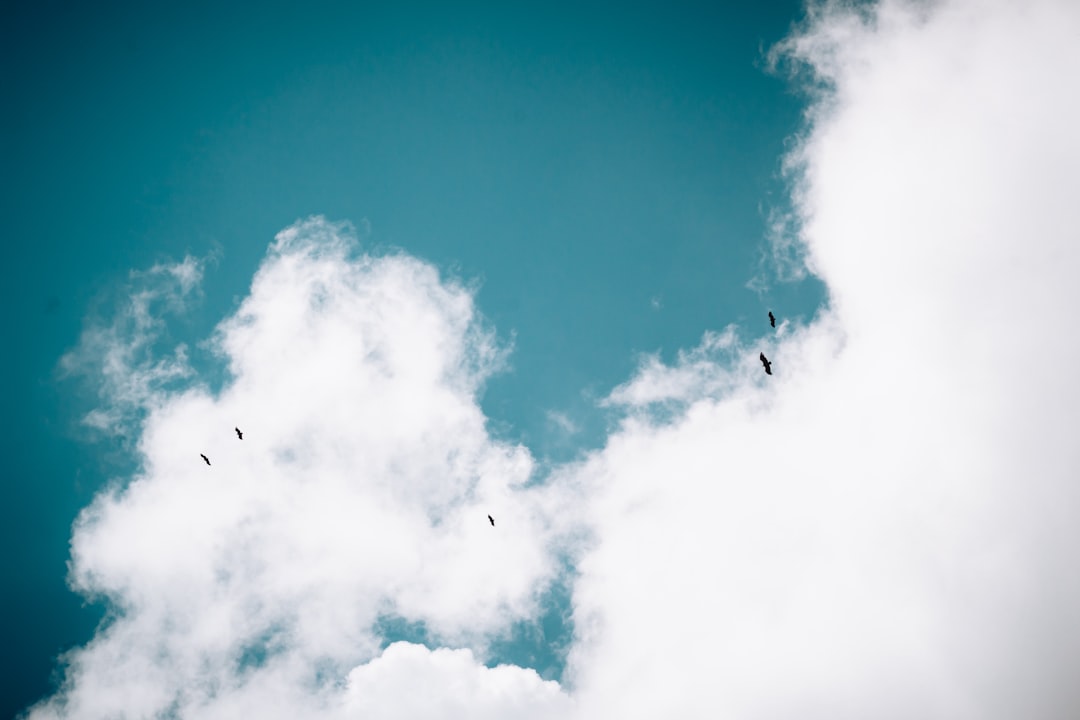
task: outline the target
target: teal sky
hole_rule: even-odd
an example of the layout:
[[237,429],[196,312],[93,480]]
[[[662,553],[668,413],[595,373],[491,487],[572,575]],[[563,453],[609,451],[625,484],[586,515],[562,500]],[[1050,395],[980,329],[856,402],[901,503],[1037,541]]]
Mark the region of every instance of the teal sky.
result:
[[[238,303],[275,232],[311,213],[357,224],[368,248],[404,250],[480,287],[477,304],[504,340],[514,339],[510,370],[489,383],[482,403],[496,434],[524,442],[538,458],[559,460],[602,442],[605,418],[594,402],[630,376],[640,353],[660,351],[665,358],[697,343],[703,331],[738,322],[752,334],[770,308],[783,317],[810,316],[824,299],[817,282],[774,284],[763,297],[745,287],[758,268],[769,210],[784,208],[779,159],[799,121],[802,103],[783,79],[765,72],[763,54],[800,17],[800,2],[626,6],[616,4],[420,6],[341,4],[306,10],[272,7],[16,4],[0,23],[3,96],[2,138],[4,257],[4,381],[3,570],[3,690],[0,715],[9,716],[48,692],[57,654],[89,639],[102,611],[65,587],[70,522],[104,482],[129,470],[133,461],[120,443],[90,441],[78,420],[92,405],[92,387],[58,377],[57,362],[76,343],[88,317],[110,314],[130,271],[186,255],[211,256],[199,306],[170,325],[171,341],[199,342]],[[582,430],[567,435],[549,417],[561,412]],[[525,645],[506,654],[526,658]]]

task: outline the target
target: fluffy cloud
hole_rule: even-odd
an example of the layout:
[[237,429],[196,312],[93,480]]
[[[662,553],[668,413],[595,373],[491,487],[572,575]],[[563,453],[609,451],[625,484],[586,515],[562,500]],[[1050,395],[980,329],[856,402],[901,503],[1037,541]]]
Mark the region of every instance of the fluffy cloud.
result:
[[[557,575],[558,534],[544,490],[524,487],[533,467],[528,451],[491,440],[474,396],[485,377],[498,368],[502,353],[478,316],[468,290],[440,278],[433,267],[404,256],[375,258],[359,254],[347,229],[314,218],[280,233],[238,311],[219,326],[214,342],[232,377],[217,395],[198,385],[173,391],[148,385],[135,397],[122,388],[115,400],[125,406],[137,401],[145,414],[139,444],[143,471],[127,485],[102,495],[78,518],[72,543],[72,579],[77,590],[109,597],[116,615],[87,647],[72,654],[65,689],[33,717],[145,717],[173,711],[183,717],[225,717],[238,707],[259,717],[312,717],[341,705],[341,683],[351,669],[380,656],[379,626],[388,618],[423,624],[433,639],[480,648],[535,611],[538,596]],[[499,698],[511,688],[543,687],[534,673],[516,668],[487,670],[466,654],[403,663],[384,655],[381,667],[415,669],[426,662],[437,677],[463,667],[478,689]],[[488,525],[488,512],[499,518],[499,528]]]
[[554,681],[542,681],[534,671],[503,665],[491,669],[478,667],[470,651],[442,649],[430,651],[426,647],[405,643],[395,643],[387,648],[380,658],[350,672],[344,705],[349,717],[376,717],[388,720],[456,717],[494,720],[504,718],[549,718],[568,717],[574,708],[572,702]]
[[[1080,445],[1076,441],[1080,384],[1069,371],[1080,359],[1080,341],[1062,322],[1077,298],[1073,277],[1080,264],[1076,169],[1080,164],[1080,97],[1069,79],[1080,73],[1080,13],[1074,4],[954,2],[935,5],[887,2],[871,12],[832,3],[816,9],[808,26],[781,49],[818,88],[808,131],[790,161],[796,176],[796,209],[810,266],[830,287],[830,311],[787,337],[746,348],[746,361],[714,363],[710,357],[740,343],[710,335],[672,368],[648,360],[638,376],[611,396],[632,411],[624,429],[582,471],[591,492],[589,521],[598,543],[581,561],[574,599],[579,638],[571,657],[578,698],[586,714],[628,717],[1069,717],[1080,711],[1080,579],[1076,572],[1080,533]],[[652,405],[680,397],[691,404],[675,423],[656,421]],[[775,360],[775,377],[747,376],[759,346]]]
[[[151,383],[109,396],[146,411],[139,444],[144,471],[129,484],[103,495],[81,516],[73,540],[72,578],[78,590],[109,596],[117,613],[88,646],[70,653],[66,686],[31,717],[406,717],[1059,718],[1080,711],[1080,575],[1080,444],[1075,442],[1080,384],[1068,371],[1080,361],[1080,340],[1063,325],[1076,294],[1080,99],[1080,10],[1068,2],[889,2],[867,9],[825,3],[777,53],[815,87],[806,133],[790,157],[800,252],[784,240],[779,257],[801,257],[829,286],[830,306],[805,327],[786,324],[760,342],[730,327],[666,366],[652,357],[605,401],[627,417],[602,450],[533,484],[528,450],[491,440],[475,397],[502,354],[464,289],[413,258],[362,256],[344,229],[313,219],[280,233],[241,308],[221,325],[214,341],[233,377],[220,393]],[[488,642],[539,611],[536,599],[559,574],[563,557],[572,561],[574,638],[563,688],[524,668],[484,666]],[[438,649],[398,642],[384,649],[379,623],[388,616],[425,624]],[[765,378],[755,357],[761,349],[774,361],[774,376]]]

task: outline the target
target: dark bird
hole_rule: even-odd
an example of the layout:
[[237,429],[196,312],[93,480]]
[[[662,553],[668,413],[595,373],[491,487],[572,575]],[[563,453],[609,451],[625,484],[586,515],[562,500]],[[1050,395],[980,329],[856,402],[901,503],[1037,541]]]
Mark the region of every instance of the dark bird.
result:
[[200,456],[205,462],[209,467],[211,464],[209,460],[205,454],[200,454]]
[[243,434],[239,428],[234,428],[237,435],[240,440],[244,439],[243,438]]
[[759,356],[762,363],[765,369],[766,374],[772,375],[771,367],[771,363],[762,352]]
[[770,311],[769,310],[768,315],[770,321],[770,325],[775,328],[775,318],[772,312]]
[[487,516],[492,526],[494,527],[495,523],[494,520],[491,515],[489,515]]

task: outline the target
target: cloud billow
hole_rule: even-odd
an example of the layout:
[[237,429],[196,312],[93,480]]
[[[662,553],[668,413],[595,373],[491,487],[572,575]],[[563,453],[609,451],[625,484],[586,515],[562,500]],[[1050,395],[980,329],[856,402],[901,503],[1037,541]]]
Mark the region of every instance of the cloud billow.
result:
[[[815,5],[807,25],[776,50],[814,90],[806,131],[789,159],[797,224],[809,266],[829,287],[829,308],[807,326],[760,345],[776,364],[774,377],[742,376],[753,366],[754,346],[743,363],[709,363],[714,336],[669,368],[650,361],[612,396],[631,413],[623,430],[582,470],[591,489],[586,521],[599,541],[580,561],[574,608],[580,638],[569,658],[584,716],[783,718],[1061,718],[1080,712],[1080,583],[1075,572],[1080,544],[1080,451],[1073,437],[1080,418],[1080,384],[1069,370],[1080,361],[1080,343],[1065,318],[1078,299],[1073,276],[1080,265],[1076,169],[1080,164],[1080,96],[1070,81],[1080,69],[1080,7],[1072,3],[955,2],[889,2],[853,9],[846,2]],[[657,422],[639,409],[667,396],[691,403],[675,422]]]
[[[500,365],[502,352],[462,286],[441,279],[433,267],[406,256],[371,257],[360,253],[347,229],[314,218],[280,232],[238,311],[219,326],[213,341],[232,377],[216,396],[200,385],[139,395],[146,412],[138,447],[143,469],[129,484],[100,495],[75,523],[71,577],[76,590],[108,597],[114,616],[87,647],[70,654],[67,681],[57,698],[34,711],[32,717],[140,717],[172,712],[184,717],[235,717],[234,710],[266,717],[334,716],[344,705],[347,672],[380,654],[379,618],[390,615],[425,624],[432,638],[479,647],[535,611],[535,599],[557,576],[556,537],[541,490],[524,488],[533,466],[527,450],[490,439],[474,396],[485,378]],[[506,681],[508,671],[490,671],[471,657],[453,666],[470,666],[477,686]],[[515,668],[514,687],[559,696],[533,672]],[[409,655],[411,672],[441,660],[420,646]],[[515,532],[494,532],[485,517],[490,512]],[[242,442],[233,433],[234,424],[245,430]]]

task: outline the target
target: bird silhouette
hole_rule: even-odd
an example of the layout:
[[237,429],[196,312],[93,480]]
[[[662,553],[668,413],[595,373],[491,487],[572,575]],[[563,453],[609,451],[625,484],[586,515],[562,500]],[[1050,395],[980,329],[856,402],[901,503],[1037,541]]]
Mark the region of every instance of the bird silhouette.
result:
[[765,369],[766,374],[772,375],[771,367],[771,363],[762,352],[759,356],[762,363]]
[[204,454],[200,454],[200,456],[205,462],[209,467],[211,465],[210,461],[206,455]]
[[770,311],[769,310],[768,315],[771,326],[775,328],[775,318],[772,312]]
[[487,516],[492,526],[494,527],[495,523],[495,522],[491,515],[490,514]]
[[243,438],[243,435],[240,429],[237,427],[238,428],[234,428],[237,435],[240,440],[244,439]]

